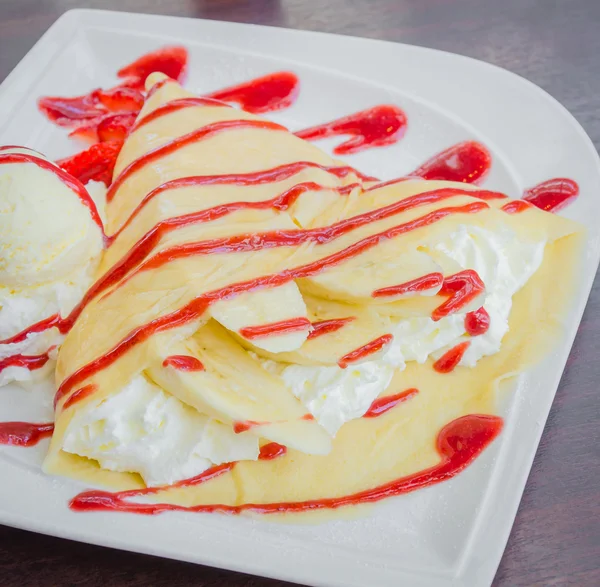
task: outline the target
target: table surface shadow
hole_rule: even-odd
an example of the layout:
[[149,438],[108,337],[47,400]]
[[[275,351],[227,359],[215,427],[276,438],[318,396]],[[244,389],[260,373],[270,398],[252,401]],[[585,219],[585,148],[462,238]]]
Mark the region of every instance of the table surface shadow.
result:
[[[600,142],[600,0],[227,0],[0,0],[0,80],[4,79],[49,26],[65,11],[74,8],[98,8],[233,21],[353,35],[432,47],[474,57],[508,69],[527,78],[551,93],[573,113],[599,148]],[[567,586],[592,587],[600,586],[600,452],[598,448],[600,417],[598,394],[600,363],[595,357],[600,344],[600,283],[597,279],[548,421],[504,556],[493,584],[497,587]],[[283,587],[288,583],[72,542],[0,526],[0,586],[13,587],[64,585],[82,587],[192,586],[203,587]]]

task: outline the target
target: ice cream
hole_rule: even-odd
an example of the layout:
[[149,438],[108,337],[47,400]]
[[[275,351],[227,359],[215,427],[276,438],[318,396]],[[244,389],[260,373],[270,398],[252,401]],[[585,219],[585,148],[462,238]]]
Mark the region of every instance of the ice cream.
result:
[[[102,190],[92,185],[98,205],[81,184],[63,172],[41,154],[25,148],[0,148],[0,366],[0,386],[12,381],[27,382],[44,376],[52,370],[55,349],[63,338],[56,327],[44,328],[19,336],[33,325],[55,317],[65,317],[80,301],[92,281],[104,246],[102,225],[98,210],[102,207]],[[42,357],[51,350],[50,360],[28,361],[28,357]]]

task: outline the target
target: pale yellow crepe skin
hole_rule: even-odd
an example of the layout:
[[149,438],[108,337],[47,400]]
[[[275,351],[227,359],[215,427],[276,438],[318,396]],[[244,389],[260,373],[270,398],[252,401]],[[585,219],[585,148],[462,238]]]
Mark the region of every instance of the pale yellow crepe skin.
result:
[[[493,228],[498,221],[509,225],[519,237],[548,240],[542,267],[515,297],[508,331],[499,353],[482,359],[474,369],[460,367],[448,375],[435,372],[430,361],[422,365],[410,363],[405,371],[397,373],[385,396],[413,387],[420,393],[377,418],[353,420],[341,428],[328,455],[306,454],[293,449],[273,461],[241,462],[231,472],[197,487],[162,491],[152,499],[187,506],[216,503],[230,505],[308,500],[346,495],[370,488],[436,464],[439,460],[434,439],[445,424],[467,413],[495,414],[498,384],[539,359],[557,336],[576,274],[580,240],[579,225],[533,208],[512,216],[498,210],[507,200],[488,200],[489,208],[468,215],[459,213],[385,241],[366,252],[366,261],[392,255],[412,254],[426,241],[466,223]],[[366,237],[412,221],[441,208],[463,206],[482,201],[468,195],[471,185],[411,180],[364,192],[359,185],[344,197],[332,191],[312,191],[300,197],[286,212],[267,209],[234,212],[217,220],[187,227],[165,234],[150,256],[176,245],[247,233],[326,226],[434,189],[455,188],[465,190],[443,201],[425,205],[361,226],[328,243],[181,258],[147,271],[139,271],[87,307],[60,349],[57,371],[57,384],[116,345],[135,328],[177,310],[198,296],[228,285],[301,266],[337,252]],[[312,145],[282,130],[242,129],[225,131],[185,147],[134,173],[122,184],[108,208],[109,234],[118,231],[150,190],[178,177],[255,172],[300,160],[327,166],[342,166]],[[77,386],[95,384],[96,393],[62,410],[67,395],[58,404],[55,431],[44,468],[50,473],[80,478],[117,489],[144,487],[138,475],[103,471],[93,462],[61,451],[62,439],[69,421],[89,403],[116,393],[142,370],[163,384],[159,371],[164,357],[183,345],[200,353],[193,335],[208,318],[200,315],[195,322],[150,337]],[[138,240],[162,220],[232,202],[270,200],[300,182],[314,182],[330,189],[355,184],[372,186],[352,173],[341,179],[320,169],[307,168],[284,180],[260,185],[206,185],[170,190],[153,199],[130,222],[104,256],[100,274],[110,270]],[[329,450],[329,441],[315,422],[300,419],[306,411],[278,382],[264,379],[265,397],[237,413],[237,404],[216,385],[213,397],[202,393],[202,378],[185,383],[164,379],[169,392],[194,407],[229,424],[248,414],[266,424],[257,432],[263,439],[310,445],[315,453]],[[305,342],[300,349],[272,358],[307,364],[335,364],[345,349],[349,351],[385,333],[391,315],[428,315],[436,304],[431,297],[366,308],[359,299],[318,304],[308,293],[330,297],[325,286],[310,278],[300,283],[311,320],[328,318],[352,309],[358,318],[353,330]],[[201,106],[172,112],[143,126],[128,137],[115,168],[115,177],[142,154],[195,129],[220,120],[258,119],[233,108]],[[139,118],[172,100],[191,95],[171,81],[148,99]],[[347,271],[357,270],[363,260],[347,260]]]

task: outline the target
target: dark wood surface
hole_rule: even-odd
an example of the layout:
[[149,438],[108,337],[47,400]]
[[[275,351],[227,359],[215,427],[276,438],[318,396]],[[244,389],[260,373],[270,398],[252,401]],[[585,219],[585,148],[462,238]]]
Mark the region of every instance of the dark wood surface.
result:
[[[263,24],[361,36],[422,45],[468,55],[507,68],[535,82],[559,99],[580,121],[598,148],[600,142],[600,0],[95,0],[0,0],[0,81],[4,78],[59,15],[68,9],[80,7],[113,9]],[[494,586],[600,586],[600,365],[600,283],[597,279],[533,466],[512,533],[495,581]],[[44,586],[166,586],[281,587],[285,583],[80,544],[0,526],[0,586],[5,587]]]

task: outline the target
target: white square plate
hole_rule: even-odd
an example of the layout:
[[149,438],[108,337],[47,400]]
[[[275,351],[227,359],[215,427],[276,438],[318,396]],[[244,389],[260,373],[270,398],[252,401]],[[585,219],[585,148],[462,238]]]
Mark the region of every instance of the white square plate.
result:
[[[114,73],[119,67],[165,43],[185,44],[191,52],[187,87],[202,93],[273,71],[290,69],[299,75],[303,89],[295,105],[270,117],[294,130],[381,103],[395,103],[407,112],[409,126],[405,138],[389,148],[369,150],[346,159],[363,171],[385,179],[406,174],[434,153],[471,137],[490,147],[494,164],[483,185],[518,197],[524,189],[550,177],[567,176],[580,183],[581,197],[563,213],[586,224],[590,232],[583,260],[583,273],[564,338],[548,359],[520,379],[505,411],[506,427],[501,436],[468,470],[449,482],[382,503],[367,518],[312,526],[284,525],[235,517],[174,513],[151,517],[111,513],[76,514],[66,504],[81,488],[75,482],[44,476],[39,467],[46,445],[29,450],[7,447],[0,449],[0,523],[77,540],[321,586],[368,587],[404,585],[432,587],[446,585],[476,587],[490,584],[499,563],[557,386],[588,297],[600,255],[599,160],[590,140],[572,116],[542,90],[509,72],[467,58],[418,47],[323,34],[208,21],[85,10],[68,12],[50,29],[0,87],[0,143],[25,144],[57,159],[78,149],[62,129],[51,126],[36,109],[36,98],[42,95],[75,95],[115,83]],[[26,393],[15,388],[1,391],[0,420],[30,419],[33,411],[41,419],[51,415],[49,390]],[[326,149],[337,143],[333,139],[319,143]]]

